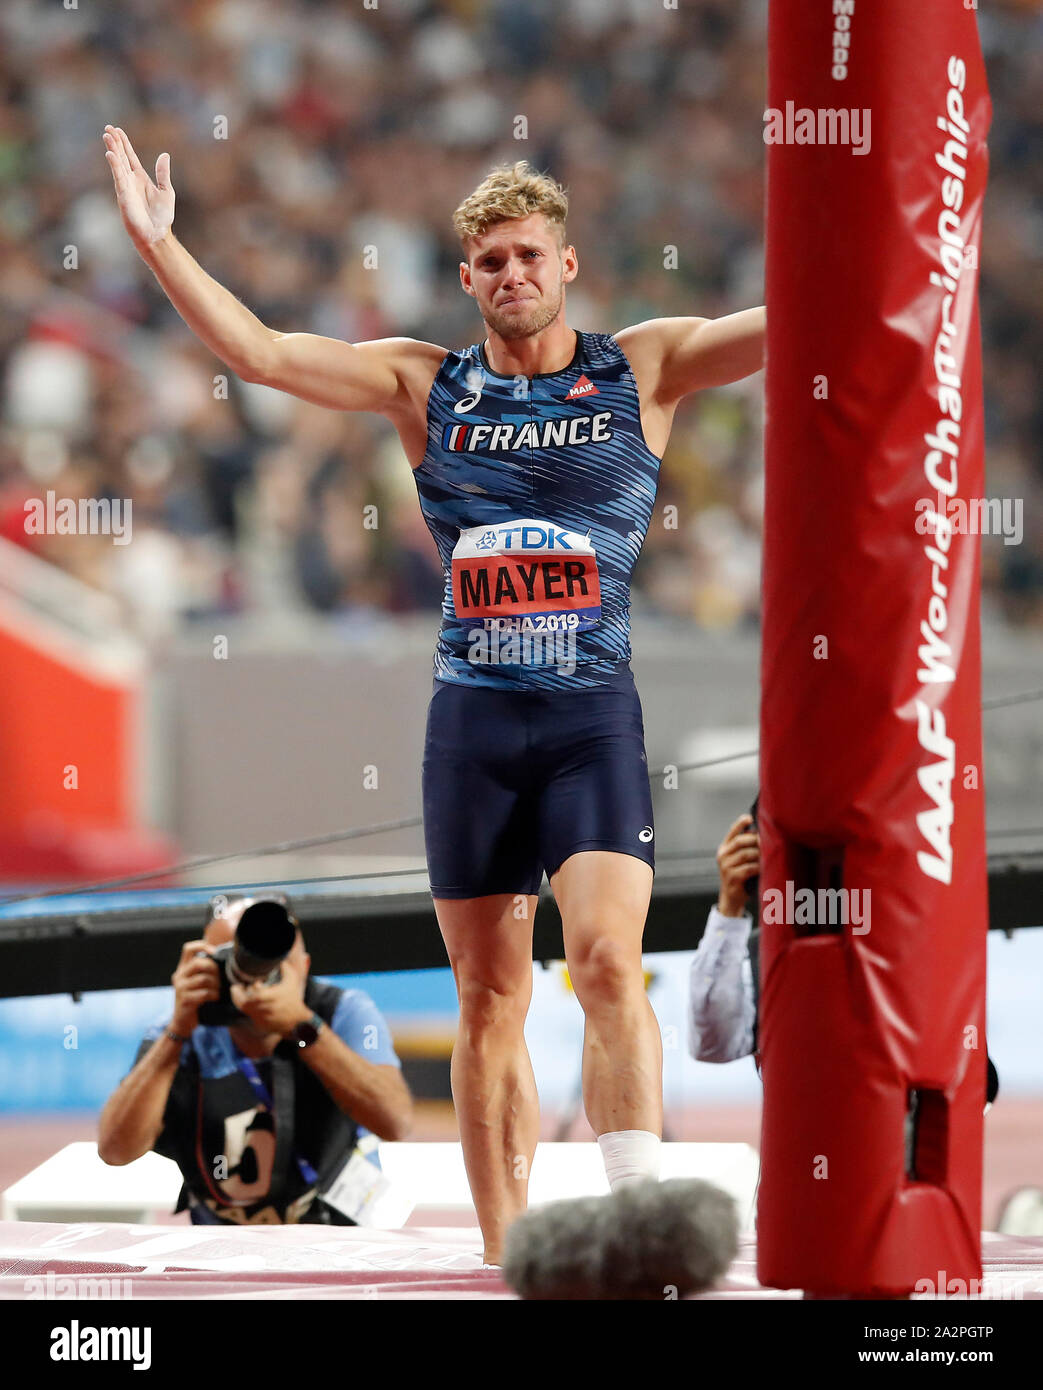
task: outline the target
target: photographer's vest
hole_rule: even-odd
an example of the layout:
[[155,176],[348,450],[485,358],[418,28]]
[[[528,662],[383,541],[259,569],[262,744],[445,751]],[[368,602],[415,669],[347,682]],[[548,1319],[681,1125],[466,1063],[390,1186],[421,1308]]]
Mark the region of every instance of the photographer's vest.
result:
[[[193,1123],[165,1126],[161,1151],[178,1162],[184,1182],[176,1211],[193,1208],[197,1220],[242,1224],[313,1223],[354,1224],[315,1198],[329,1188],[359,1143],[359,1126],[342,1112],[290,1044],[279,1043],[273,1055],[244,1060],[231,1043],[236,1065],[217,1076],[205,1076],[193,1037],[180,1084],[189,1088]],[[335,986],[308,980],[303,1001],[330,1026],[343,992]]]

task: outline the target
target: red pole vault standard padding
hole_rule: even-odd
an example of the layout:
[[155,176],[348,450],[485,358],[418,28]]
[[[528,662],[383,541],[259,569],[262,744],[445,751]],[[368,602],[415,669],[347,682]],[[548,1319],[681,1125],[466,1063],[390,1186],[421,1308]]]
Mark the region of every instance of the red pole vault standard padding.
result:
[[761,1044],[764,1090],[758,1272],[761,1283],[821,1293],[894,1294],[979,1279],[987,910],[980,716],[979,539],[967,532],[970,500],[983,496],[981,373],[976,291],[989,103],[974,12],[951,0],[771,0],[769,36],[767,276],[767,475],[763,599],[761,755]]

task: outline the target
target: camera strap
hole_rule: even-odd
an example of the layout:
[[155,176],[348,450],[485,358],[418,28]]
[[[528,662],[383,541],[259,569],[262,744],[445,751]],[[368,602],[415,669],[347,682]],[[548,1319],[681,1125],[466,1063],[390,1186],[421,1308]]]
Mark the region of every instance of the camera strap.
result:
[[[292,1142],[294,1131],[294,1087],[292,1069],[282,1058],[271,1056],[273,1083],[276,1095],[274,1100],[252,1060],[243,1056],[238,1059],[237,1065],[261,1102],[275,1117],[276,1131],[276,1147],[272,1178],[272,1192],[281,1190],[288,1161],[288,1149]],[[294,1150],[292,1157],[304,1181],[311,1187],[318,1187],[318,1174],[312,1165]]]

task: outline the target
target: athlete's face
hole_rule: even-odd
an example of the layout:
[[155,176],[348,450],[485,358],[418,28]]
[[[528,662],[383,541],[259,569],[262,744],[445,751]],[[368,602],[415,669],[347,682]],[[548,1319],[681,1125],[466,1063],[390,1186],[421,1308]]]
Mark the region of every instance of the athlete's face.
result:
[[574,279],[579,267],[573,246],[561,247],[558,232],[542,214],[495,224],[480,236],[470,240],[468,261],[460,266],[462,288],[474,297],[488,327],[506,340],[535,336],[553,322],[562,310],[565,284]]

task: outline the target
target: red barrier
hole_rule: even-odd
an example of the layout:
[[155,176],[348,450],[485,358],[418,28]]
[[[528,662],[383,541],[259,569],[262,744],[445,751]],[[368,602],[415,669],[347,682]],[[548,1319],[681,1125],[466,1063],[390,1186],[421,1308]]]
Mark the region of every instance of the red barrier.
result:
[[0,802],[0,883],[53,883],[130,874],[164,866],[177,858],[176,846],[168,836],[141,826],[143,664],[132,657],[115,655],[99,641],[95,651],[87,638],[73,635],[4,597],[0,602],[0,776],[4,793]]
[[979,539],[966,531],[983,488],[981,373],[976,287],[990,107],[973,11],[952,0],[771,0],[769,35],[767,278],[767,458],[761,718],[763,1171],[758,1207],[759,1279],[765,1284],[828,1293],[901,1294],[923,1280],[979,1278],[987,904],[980,716]]

